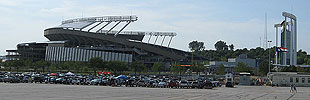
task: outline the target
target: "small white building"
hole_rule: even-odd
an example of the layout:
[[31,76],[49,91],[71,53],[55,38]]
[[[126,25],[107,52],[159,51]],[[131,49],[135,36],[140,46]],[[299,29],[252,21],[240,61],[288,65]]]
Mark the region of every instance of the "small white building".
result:
[[295,84],[297,86],[301,86],[310,87],[310,74],[301,73],[293,72],[270,72],[272,73],[268,73],[268,78],[271,83],[271,85],[278,86],[290,86],[291,84]]
[[239,85],[251,85],[251,81],[250,76],[252,74],[244,72],[243,73],[239,73],[239,78],[240,78],[239,82],[240,80]]

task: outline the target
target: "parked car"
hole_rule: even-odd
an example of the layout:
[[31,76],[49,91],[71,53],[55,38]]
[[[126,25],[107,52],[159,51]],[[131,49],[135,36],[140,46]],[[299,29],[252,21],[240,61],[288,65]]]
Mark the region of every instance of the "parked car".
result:
[[55,80],[55,84],[63,84],[64,79],[62,78],[56,78]]
[[31,82],[30,77],[31,76],[23,76],[21,82],[26,83],[27,83]]
[[192,89],[193,88],[199,88],[199,82],[197,81],[192,81],[190,85]]
[[182,88],[188,88],[189,86],[187,81],[183,80],[182,79],[179,83],[179,87]]
[[169,82],[168,80],[168,87],[171,88],[177,88],[179,86],[178,82],[174,80],[170,80]]
[[158,87],[163,88],[167,87],[167,83],[164,81],[162,81],[158,83]]
[[204,89],[212,89],[213,87],[213,85],[211,81],[209,80],[205,80],[200,82],[199,83],[199,88]]
[[35,83],[39,82],[40,83],[44,82],[45,79],[44,76],[37,75],[33,76],[32,80],[33,78],[32,83],[34,82]]
[[20,83],[21,81],[17,76],[8,77],[10,78],[10,83]]
[[94,79],[90,81],[90,84],[93,85],[98,85],[100,83],[100,79]]
[[72,85],[79,85],[80,84],[80,80],[77,78],[73,78],[71,82]]
[[135,84],[135,80],[133,79],[128,79],[130,80],[126,80],[125,86],[128,87],[126,86],[133,87]]
[[137,82],[137,86],[140,87],[146,87],[147,83],[146,84],[145,80],[141,80]]
[[0,82],[4,82],[4,75],[0,75]]
[[3,78],[3,82],[5,83],[10,82],[10,77],[7,75],[6,74]]

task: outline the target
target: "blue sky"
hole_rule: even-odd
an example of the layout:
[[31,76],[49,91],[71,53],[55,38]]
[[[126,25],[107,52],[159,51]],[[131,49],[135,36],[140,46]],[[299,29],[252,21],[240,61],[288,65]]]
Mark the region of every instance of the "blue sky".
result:
[[[173,39],[171,47],[188,51],[188,43],[194,40],[203,41],[207,49],[214,49],[214,44],[219,40],[223,40],[230,44],[234,44],[236,48],[255,48],[260,46],[260,36],[263,42],[264,35],[265,19],[265,13],[267,13],[268,40],[275,40],[275,30],[272,25],[281,22],[284,18],[280,15],[284,11],[292,13],[297,16],[298,26],[298,49],[303,49],[310,53],[310,46],[308,46],[308,37],[310,37],[308,29],[310,25],[310,0],[82,0],[0,0],[0,35],[0,55],[5,55],[5,49],[15,49],[18,43],[37,41],[48,41],[43,35],[43,30],[47,28],[56,26],[60,24],[62,20],[75,18],[100,16],[119,15],[136,15],[139,17],[138,21],[131,24],[124,30],[153,31],[161,31],[176,32],[178,35]],[[274,42],[270,44],[275,45]]]

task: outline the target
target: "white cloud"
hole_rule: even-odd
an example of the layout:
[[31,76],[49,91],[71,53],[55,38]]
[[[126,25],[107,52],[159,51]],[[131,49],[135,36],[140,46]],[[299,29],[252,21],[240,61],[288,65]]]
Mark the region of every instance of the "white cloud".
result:
[[0,0],[0,6],[17,6],[21,4],[22,4],[21,0]]

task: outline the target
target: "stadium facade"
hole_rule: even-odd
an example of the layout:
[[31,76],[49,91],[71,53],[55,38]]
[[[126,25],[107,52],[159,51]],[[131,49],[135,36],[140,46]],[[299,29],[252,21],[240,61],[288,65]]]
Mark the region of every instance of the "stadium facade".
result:
[[[138,17],[134,16],[105,16],[103,17],[97,17],[81,18],[73,19],[62,21],[62,24],[58,26],[50,28],[44,30],[44,36],[51,41],[45,42],[40,42],[22,43],[17,45],[17,50],[7,50],[8,54],[7,57],[12,60],[20,59],[43,60],[55,63],[59,62],[70,61],[82,61],[87,62],[90,58],[97,57],[101,57],[105,61],[121,61],[129,63],[135,61],[140,61],[146,64],[152,64],[156,62],[164,62],[167,66],[173,62],[180,62],[186,64],[190,64],[191,60],[200,61],[205,59],[197,56],[192,56],[191,53],[176,49],[170,47],[172,39],[176,36],[176,32],[152,32],[130,31],[123,31],[129,24],[138,20]],[[156,40],[151,43],[151,39]],[[144,39],[148,42],[143,42]],[[118,30],[115,28],[118,27]],[[158,38],[161,37],[161,40]]]

